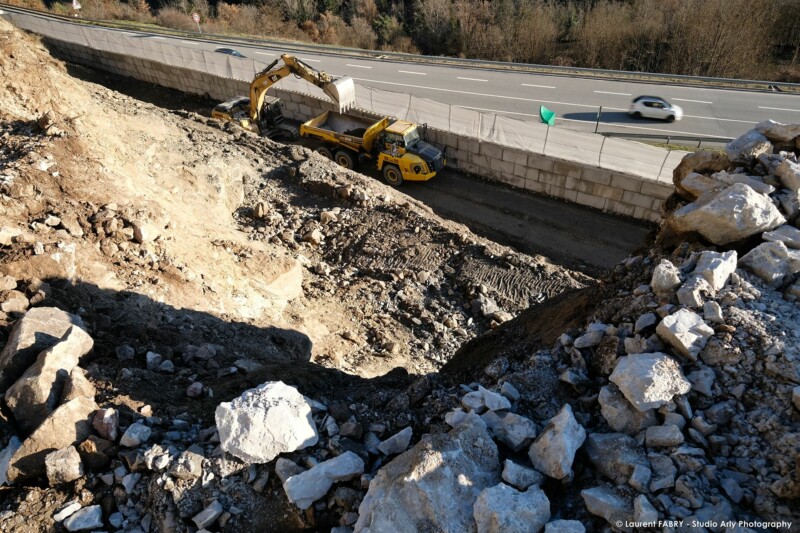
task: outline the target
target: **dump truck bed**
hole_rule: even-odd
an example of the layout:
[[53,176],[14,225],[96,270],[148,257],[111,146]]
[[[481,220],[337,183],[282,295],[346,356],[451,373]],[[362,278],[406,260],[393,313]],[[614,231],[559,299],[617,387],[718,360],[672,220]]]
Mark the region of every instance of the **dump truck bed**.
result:
[[315,137],[327,142],[348,147],[353,150],[369,152],[372,147],[372,142],[379,132],[386,128],[389,120],[385,118],[377,121],[370,119],[329,111],[322,114],[304,123],[300,130],[302,136]]

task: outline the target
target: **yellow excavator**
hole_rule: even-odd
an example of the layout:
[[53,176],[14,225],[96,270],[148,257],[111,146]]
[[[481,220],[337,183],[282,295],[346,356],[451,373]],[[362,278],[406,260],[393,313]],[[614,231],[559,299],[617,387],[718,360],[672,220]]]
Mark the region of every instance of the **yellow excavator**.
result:
[[284,137],[293,140],[297,138],[298,129],[284,120],[279,99],[266,94],[270,87],[285,77],[293,74],[308,81],[321,89],[343,111],[355,105],[355,86],[351,77],[343,77],[335,79],[328,74],[317,70],[290,54],[283,54],[280,59],[276,60],[256,75],[250,85],[250,97],[239,96],[217,105],[212,111],[211,117],[237,123],[244,128],[270,138]]

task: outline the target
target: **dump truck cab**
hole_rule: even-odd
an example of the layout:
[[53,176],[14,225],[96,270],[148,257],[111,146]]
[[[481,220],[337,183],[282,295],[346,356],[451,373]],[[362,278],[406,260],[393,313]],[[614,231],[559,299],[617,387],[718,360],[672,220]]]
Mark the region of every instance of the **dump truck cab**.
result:
[[[426,181],[436,175],[445,165],[444,153],[436,147],[424,141],[420,126],[407,121],[397,120],[384,129],[379,136],[376,144],[380,150],[378,155],[377,166],[378,170],[382,171],[387,182],[395,186],[400,185],[403,180],[416,181]],[[387,165],[394,165],[400,170],[400,180],[392,168],[386,169]]]

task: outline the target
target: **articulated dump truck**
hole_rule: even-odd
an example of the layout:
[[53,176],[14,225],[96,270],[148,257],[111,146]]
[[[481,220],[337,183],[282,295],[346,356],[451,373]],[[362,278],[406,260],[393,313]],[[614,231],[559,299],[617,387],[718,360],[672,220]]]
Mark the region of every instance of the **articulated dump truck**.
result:
[[426,181],[434,177],[445,165],[445,155],[441,150],[423,140],[420,126],[410,122],[399,120],[391,122],[389,118],[383,118],[377,121],[356,116],[329,111],[322,114],[302,124],[300,128],[300,136],[318,139],[322,143],[316,148],[317,152],[346,168],[354,169],[361,159],[368,159],[374,162],[388,184],[395,187],[399,186],[405,181]]

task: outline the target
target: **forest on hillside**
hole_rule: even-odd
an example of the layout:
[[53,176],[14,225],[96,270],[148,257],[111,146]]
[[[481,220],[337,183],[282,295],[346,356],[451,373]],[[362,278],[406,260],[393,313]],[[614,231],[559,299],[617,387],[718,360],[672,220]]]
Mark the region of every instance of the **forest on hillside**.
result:
[[[800,0],[245,0],[225,2],[202,0],[83,0],[82,16],[87,18],[135,20],[196,32],[190,13],[201,13],[203,31],[287,39],[359,48],[524,63],[719,77],[759,79],[800,82]],[[49,4],[50,11],[68,13],[72,2]],[[44,9],[43,0],[10,0],[21,5]]]

